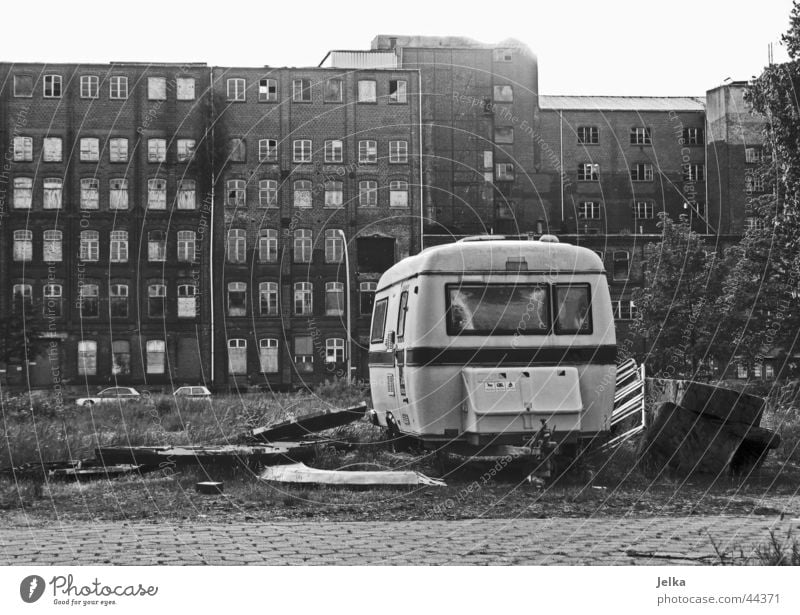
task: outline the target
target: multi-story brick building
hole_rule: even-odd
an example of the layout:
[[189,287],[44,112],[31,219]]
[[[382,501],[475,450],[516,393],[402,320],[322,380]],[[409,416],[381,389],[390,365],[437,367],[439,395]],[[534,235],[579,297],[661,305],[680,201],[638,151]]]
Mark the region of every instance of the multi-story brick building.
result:
[[50,345],[27,365],[8,365],[7,382],[36,386],[132,383],[168,388],[171,384],[205,382],[219,388],[294,388],[346,372],[349,357],[357,375],[367,377],[366,347],[372,294],[382,270],[427,246],[474,234],[536,235],[548,232],[598,251],[606,262],[622,340],[631,348],[624,324],[636,314],[630,292],[642,282],[648,244],[658,242],[657,213],[689,214],[694,229],[718,246],[735,239],[747,223],[747,200],[761,188],[751,170],[760,157],[760,120],[749,115],[742,99],[743,83],[709,90],[706,98],[539,96],[536,57],[516,40],[487,46],[462,38],[377,36],[368,51],[333,51],[315,68],[253,68],[158,64],[64,65],[0,64],[0,142],[5,158],[0,180],[1,308],[5,314],[28,305]]
[[10,383],[50,386],[56,376],[62,384],[142,383],[163,387],[182,382],[212,382],[215,386],[296,386],[344,373],[348,349],[360,367],[375,284],[382,270],[420,248],[417,71],[395,69],[368,70],[207,68],[203,65],[6,65],[2,65],[2,147],[7,156],[4,199],[1,309],[31,311],[51,345],[24,365],[10,366]]

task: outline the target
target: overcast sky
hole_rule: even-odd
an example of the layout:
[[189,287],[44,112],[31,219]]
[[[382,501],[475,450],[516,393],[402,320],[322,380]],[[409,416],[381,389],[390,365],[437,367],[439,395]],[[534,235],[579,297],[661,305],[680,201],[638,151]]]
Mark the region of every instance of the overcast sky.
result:
[[719,0],[670,0],[658,2],[643,0],[487,0],[443,3],[430,0],[361,1],[357,0],[252,1],[232,0],[210,3],[171,2],[167,0],[85,1],[76,0],[53,2],[21,1],[3,2],[0,61],[104,62],[115,61],[197,61],[219,66],[316,66],[329,49],[367,49],[374,34],[462,35],[492,44],[511,37],[521,40],[538,56],[541,94],[698,95],[728,79],[741,80],[758,74],[767,62],[767,44],[775,42],[775,61],[785,60],[785,52],[777,40],[787,28],[792,0],[763,0],[741,4]]

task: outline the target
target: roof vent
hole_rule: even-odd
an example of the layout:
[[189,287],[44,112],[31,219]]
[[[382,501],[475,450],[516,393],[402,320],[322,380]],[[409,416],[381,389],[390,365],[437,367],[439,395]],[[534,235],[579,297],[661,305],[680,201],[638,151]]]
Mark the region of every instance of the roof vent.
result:
[[557,236],[549,234],[546,234],[541,236],[539,240],[540,242],[555,243],[559,243],[559,240]]

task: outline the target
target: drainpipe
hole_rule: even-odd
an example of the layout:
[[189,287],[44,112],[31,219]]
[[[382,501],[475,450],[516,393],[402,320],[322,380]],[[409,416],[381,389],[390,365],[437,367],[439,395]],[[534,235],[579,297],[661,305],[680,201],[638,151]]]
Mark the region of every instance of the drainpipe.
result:
[[561,208],[561,228],[563,233],[565,220],[564,203],[564,165],[563,142],[563,110],[559,110],[560,149],[560,169],[558,169],[560,178]]
[[211,209],[209,249],[209,274],[210,308],[210,377],[212,384],[215,384],[215,306],[214,275],[214,248],[215,188],[216,177],[215,174],[215,156],[214,127],[215,119],[214,96],[214,82],[213,67],[209,67],[210,77],[211,117],[211,133],[210,137],[211,153]]
[[418,140],[419,162],[419,193],[420,215],[420,223],[419,230],[420,234],[419,243],[419,251],[421,252],[424,248],[424,204],[423,200],[424,196],[423,185],[423,147],[422,140],[423,136],[422,123],[422,105],[421,101],[422,91],[422,78],[421,69],[417,69],[418,77]]
[[347,374],[346,378],[348,385],[351,381],[352,367],[352,361],[351,350],[352,346],[351,337],[351,290],[350,269],[347,238],[343,229],[336,229],[341,236],[343,243],[343,251],[345,260],[346,280],[346,348]]

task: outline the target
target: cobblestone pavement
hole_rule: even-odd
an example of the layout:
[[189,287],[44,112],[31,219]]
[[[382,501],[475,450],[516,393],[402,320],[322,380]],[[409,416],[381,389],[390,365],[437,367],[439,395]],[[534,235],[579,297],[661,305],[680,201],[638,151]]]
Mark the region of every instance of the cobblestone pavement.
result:
[[800,535],[800,521],[773,517],[690,517],[660,518],[521,519],[495,520],[388,522],[296,522],[208,524],[83,523],[32,525],[22,523],[0,529],[0,564],[122,565],[189,564],[229,565],[234,564],[514,564],[547,565],[563,564],[624,565],[703,564],[719,563],[717,551],[739,557],[752,555],[755,548],[769,539],[770,529],[784,539],[790,529]]

